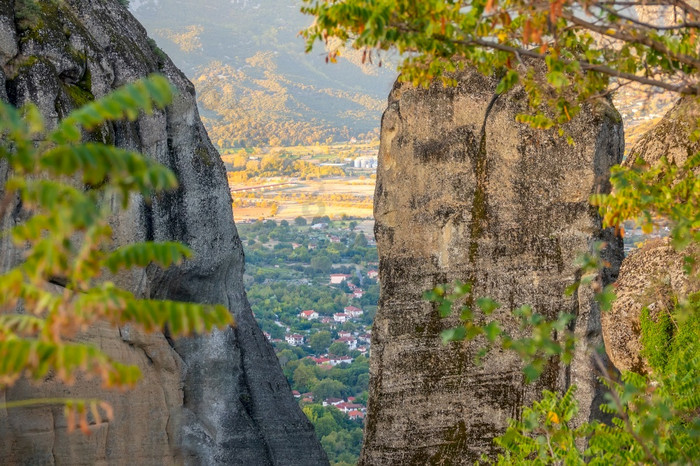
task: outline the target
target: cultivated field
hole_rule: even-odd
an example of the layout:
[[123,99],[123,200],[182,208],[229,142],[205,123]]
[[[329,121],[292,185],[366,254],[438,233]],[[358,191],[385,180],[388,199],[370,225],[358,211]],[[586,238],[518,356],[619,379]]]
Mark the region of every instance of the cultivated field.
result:
[[[327,216],[340,219],[343,215],[356,218],[372,218],[372,200],[374,192],[374,180],[369,178],[363,180],[355,177],[343,177],[343,178],[327,179],[308,181],[296,181],[294,186],[283,186],[278,189],[273,188],[264,190],[248,192],[244,199],[246,206],[233,206],[234,218],[238,221],[255,220],[259,219],[292,220],[297,217],[301,216],[309,219],[320,216]],[[264,185],[269,183],[260,183]]]
[[232,192],[234,218],[240,222],[260,219],[291,220],[300,216],[308,219],[325,216],[333,218],[350,217],[371,219],[375,183],[373,167],[353,168],[358,157],[365,161],[377,155],[378,141],[369,142],[283,147],[232,151],[221,156],[229,171],[229,184]]

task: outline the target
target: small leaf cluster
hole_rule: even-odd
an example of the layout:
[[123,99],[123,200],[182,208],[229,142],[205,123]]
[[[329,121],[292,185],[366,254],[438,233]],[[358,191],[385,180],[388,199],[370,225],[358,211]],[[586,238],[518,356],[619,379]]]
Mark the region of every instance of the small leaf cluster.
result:
[[[697,416],[698,404],[697,384],[700,359],[696,352],[694,357],[683,363],[687,366],[679,373],[657,376],[652,380],[639,374],[629,372],[622,375],[620,380],[604,379],[609,391],[601,410],[614,416],[610,424],[597,421],[585,422],[577,426],[571,422],[578,411],[578,405],[574,396],[576,387],[572,386],[562,395],[546,391],[542,392],[542,399],[523,409],[522,417],[510,421],[506,432],[494,440],[503,450],[493,462],[500,465],[527,464],[607,465],[612,464],[694,464],[700,453],[700,423]],[[481,459],[486,462],[492,462],[487,458]]]
[[[175,266],[193,254],[185,245],[172,242],[144,242],[114,247],[110,218],[120,208],[127,208],[137,194],[149,201],[160,192],[177,187],[177,180],[171,171],[139,153],[96,142],[83,142],[84,137],[114,121],[133,120],[143,113],[150,114],[170,103],[173,91],[165,77],[155,75],[119,89],[72,112],[52,129],[48,129],[36,106],[29,104],[20,109],[0,102],[0,158],[12,168],[0,200],[0,215],[4,217],[18,199],[27,219],[2,234],[9,237],[22,256],[19,264],[0,275],[0,388],[10,386],[24,375],[39,381],[51,374],[64,383],[72,384],[77,373],[99,378],[105,388],[132,388],[141,376],[138,367],[115,361],[93,345],[73,341],[74,337],[98,321],[117,326],[131,325],[149,332],[167,328],[174,337],[204,332],[232,323],[232,316],[225,307],[140,298],[112,283],[114,275],[134,267],[144,268],[153,264],[163,267]],[[83,420],[96,405],[75,399],[67,408],[67,414]]]
[[613,416],[609,424],[593,421],[574,426],[571,421],[579,409],[574,396],[576,387],[572,386],[562,395],[543,390],[542,399],[524,408],[521,417],[511,420],[505,433],[494,440],[503,449],[494,462],[500,465],[521,464],[693,464],[700,455],[700,391],[700,304],[699,296],[695,295],[688,300],[692,309],[679,304],[668,314],[662,314],[654,321],[647,314],[642,319],[644,353],[653,369],[653,373],[645,375],[625,371],[618,379],[607,373],[602,379],[608,390],[600,410]]
[[[571,385],[563,396],[546,390],[542,392],[542,399],[524,408],[520,420],[509,420],[509,426],[503,435],[495,439],[495,443],[505,451],[497,456],[495,463],[501,465],[524,464],[583,464],[582,457],[576,443],[579,439],[584,438],[588,431],[587,427],[572,428],[571,421],[578,411],[578,405],[575,399],[576,386]],[[485,462],[490,462],[489,458],[481,458]]]
[[[655,165],[651,166],[639,157],[631,168],[616,166],[611,169],[612,194],[601,194],[592,196],[591,202],[599,207],[604,227],[615,227],[619,229],[619,225],[626,219],[634,219],[641,227],[644,233],[651,233],[658,218],[665,218],[671,222],[671,244],[677,250],[682,251],[692,244],[700,244],[700,152],[689,157],[681,167],[671,163],[664,157]],[[687,259],[687,273],[697,269],[694,258],[690,254]]]
[[[439,285],[426,292],[423,297],[433,303],[442,319],[451,315],[457,315],[462,322],[460,326],[442,331],[441,336],[444,344],[454,341],[473,340],[480,336],[484,339],[476,357],[477,363],[494,347],[515,352],[524,363],[524,373],[527,380],[531,382],[540,376],[548,360],[554,356],[560,356],[565,363],[570,362],[573,355],[574,337],[568,326],[574,317],[570,314],[562,313],[553,321],[532,310],[532,306],[524,305],[512,310],[508,319],[517,323],[505,326],[506,318],[502,316],[492,318],[483,323],[502,305],[488,297],[473,297],[471,283],[455,282],[450,289],[444,285]],[[506,327],[517,328],[516,332],[509,332]]]

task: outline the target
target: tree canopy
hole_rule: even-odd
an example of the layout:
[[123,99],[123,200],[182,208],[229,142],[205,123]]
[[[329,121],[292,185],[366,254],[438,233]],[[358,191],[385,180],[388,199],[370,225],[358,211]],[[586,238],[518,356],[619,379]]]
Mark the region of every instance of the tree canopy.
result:
[[[435,79],[448,83],[454,82],[451,73],[467,66],[473,66],[485,74],[500,73],[501,79],[498,91],[503,92],[520,82],[528,93],[533,112],[520,118],[535,127],[548,127],[568,122],[577,112],[582,102],[596,96],[605,95],[622,86],[635,83],[684,94],[699,95],[700,49],[697,42],[700,11],[684,0],[587,0],[534,2],[530,0],[427,0],[418,2],[411,0],[304,0],[302,11],[315,17],[314,23],[303,32],[309,51],[317,41],[328,43],[334,38],[363,51],[364,60],[382,65],[390,50],[398,50],[401,79],[424,85]],[[336,61],[340,50],[328,48],[327,61]],[[543,74],[534,72],[539,65],[547,68]]]

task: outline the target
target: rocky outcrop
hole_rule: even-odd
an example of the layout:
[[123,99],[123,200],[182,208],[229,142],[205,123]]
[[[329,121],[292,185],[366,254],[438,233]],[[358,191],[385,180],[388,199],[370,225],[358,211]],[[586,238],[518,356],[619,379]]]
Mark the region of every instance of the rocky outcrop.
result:
[[[180,188],[147,204],[137,199],[130,210],[114,220],[114,232],[119,245],[134,240],[179,240],[192,247],[195,259],[170,270],[148,269],[119,277],[121,284],[142,296],[228,305],[236,320],[236,328],[203,337],[172,342],[162,334],[144,336],[130,329],[95,328],[83,336],[123,362],[138,364],[145,376],[138,389],[130,392],[103,394],[94,380],[80,380],[70,388],[48,381],[36,387],[22,382],[2,394],[7,401],[36,396],[105,397],[116,408],[114,421],[92,425],[93,436],[68,435],[61,409],[44,407],[0,412],[0,456],[5,464],[296,464],[301,465],[328,464],[311,426],[294,401],[273,350],[254,321],[242,284],[244,256],[231,213],[231,201],[223,166],[200,121],[195,103],[193,86],[147,36],[145,31],[118,0],[86,0],[44,1],[20,0],[0,2],[0,96],[16,105],[34,101],[49,122],[55,122],[82,103],[152,72],[164,73],[180,92],[168,109],[132,123],[113,124],[96,137],[119,146],[142,151],[171,168],[179,178]],[[0,258],[3,271],[14,264],[18,257],[3,234],[0,245]],[[20,207],[3,220],[3,229],[22,219]],[[0,173],[6,179],[6,167]]]
[[669,162],[681,166],[685,163],[688,157],[700,151],[700,140],[691,141],[690,136],[696,127],[700,112],[700,107],[694,99],[686,97],[678,100],[675,104],[653,128],[642,136],[630,150],[630,154],[623,163],[627,166],[631,166],[639,156],[646,162],[654,166],[664,155]]
[[[605,254],[612,265],[602,278],[605,283],[613,281],[622,257],[621,241],[602,229],[599,217],[587,200],[592,193],[608,191],[608,167],[621,161],[623,149],[622,123],[616,111],[604,100],[584,109],[567,127],[576,145],[569,145],[553,131],[535,131],[514,121],[516,114],[527,111],[525,91],[517,88],[499,97],[494,92],[499,80],[464,71],[454,89],[434,84],[428,89],[417,89],[408,84],[395,84],[383,117],[375,199],[376,235],[380,260],[381,297],[373,331],[369,406],[361,464],[472,464],[483,453],[494,453],[493,437],[504,431],[507,418],[518,416],[521,406],[532,402],[544,388],[563,389],[574,382],[579,388],[580,420],[596,416],[600,393],[590,352],[601,346],[600,311],[590,291],[583,289],[571,297],[564,297],[564,289],[580,276],[573,260],[599,240],[609,241]],[[580,341],[573,363],[568,368],[552,361],[537,384],[524,385],[520,364],[513,355],[494,350],[477,367],[472,360],[479,346],[470,343],[442,346],[440,332],[457,324],[457,319],[439,319],[437,309],[420,297],[425,290],[454,280],[473,281],[477,296],[489,296],[511,309],[526,303],[553,319],[561,310],[576,315],[573,328]],[[501,311],[500,315],[515,333],[516,323]]]
[[[671,312],[677,299],[700,289],[700,284],[693,282],[683,270],[685,256],[698,256],[697,246],[680,253],[674,250],[668,239],[653,239],[646,242],[623,261],[616,287],[616,299],[610,312],[603,315],[602,326],[607,355],[618,370],[645,373],[651,371],[648,363],[640,353],[642,349],[640,316],[643,308],[648,307],[652,320],[660,312]],[[657,124],[634,144],[623,165],[632,166],[637,158],[653,166],[665,156],[669,163],[682,166],[689,157],[700,151],[700,141],[694,141],[689,137],[697,125],[697,120],[700,116],[700,108],[693,98],[680,98]]]
[[649,308],[649,316],[654,320],[659,313],[672,313],[677,298],[699,290],[699,283],[692,283],[683,268],[685,264],[684,257],[690,250],[682,254],[675,251],[666,238],[647,241],[641,248],[636,250],[622,262],[618,279],[615,284],[617,297],[610,311],[602,314],[602,327],[606,350],[611,361],[619,371],[650,372],[649,364],[640,353],[642,351],[640,318],[643,308]]

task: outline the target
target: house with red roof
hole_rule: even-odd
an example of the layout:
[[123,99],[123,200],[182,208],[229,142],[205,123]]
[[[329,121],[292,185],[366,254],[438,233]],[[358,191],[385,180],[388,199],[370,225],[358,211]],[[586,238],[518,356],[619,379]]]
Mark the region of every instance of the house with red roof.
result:
[[303,345],[304,341],[304,337],[302,335],[296,334],[290,334],[292,335],[287,335],[285,336],[285,340],[289,345],[294,346],[299,346]]
[[311,359],[317,365],[329,365],[331,360],[327,357],[318,357],[310,356],[309,359]]
[[347,414],[349,411],[356,410],[360,411],[365,408],[364,407],[364,406],[359,404],[346,402],[343,402],[336,405],[335,406],[340,410]]
[[357,348],[357,341],[355,337],[350,336],[348,337],[341,337],[335,340],[335,342],[344,343],[347,345],[350,350],[353,350]]
[[329,362],[331,366],[335,366],[343,363],[347,363],[349,364],[353,362],[353,358],[349,356],[341,356],[329,355]]
[[307,320],[311,320],[318,319],[319,315],[316,311],[312,310],[304,310],[306,311],[302,311],[299,315],[300,318]]
[[344,313],[352,318],[356,318],[362,316],[363,314],[363,310],[354,306],[348,306],[343,309]]

